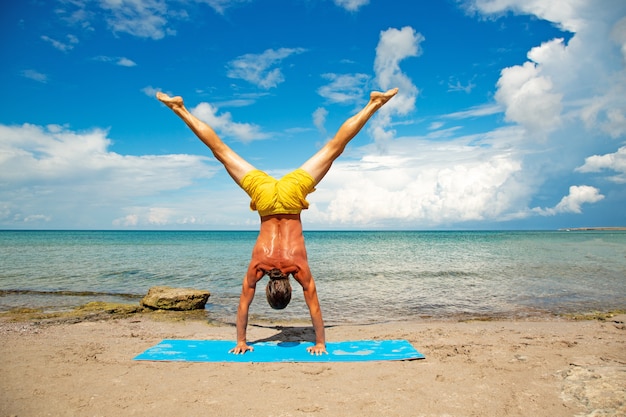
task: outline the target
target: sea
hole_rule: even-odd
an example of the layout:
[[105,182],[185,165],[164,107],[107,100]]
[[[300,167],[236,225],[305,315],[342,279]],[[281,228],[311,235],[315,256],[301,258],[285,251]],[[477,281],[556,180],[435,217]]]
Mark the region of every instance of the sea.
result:
[[[304,233],[311,267],[326,324],[352,323],[361,324],[409,320],[472,318],[529,318],[540,316],[626,309],[626,231],[311,231]],[[230,323],[234,322],[241,285],[257,235],[254,231],[0,231],[0,312],[20,308],[39,308],[45,311],[64,311],[92,301],[121,302],[136,305],[152,286],[162,285],[209,290],[211,295],[205,309],[209,319]],[[310,319],[299,285],[292,279],[294,291],[291,303],[285,310],[273,311],[265,300],[265,278],[260,284],[250,312],[252,320],[302,321]]]

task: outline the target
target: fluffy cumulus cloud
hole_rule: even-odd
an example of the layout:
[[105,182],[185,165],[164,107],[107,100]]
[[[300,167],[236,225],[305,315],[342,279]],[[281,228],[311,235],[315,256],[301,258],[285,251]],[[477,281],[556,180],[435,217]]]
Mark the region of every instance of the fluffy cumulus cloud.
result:
[[285,80],[281,69],[278,65],[285,59],[292,55],[305,52],[304,48],[281,48],[277,49],[268,49],[260,54],[246,54],[238,57],[228,64],[227,76],[231,78],[242,79],[259,87],[264,89],[268,89],[276,87]]
[[[525,129],[528,175],[537,178],[550,173],[565,178],[572,173],[605,173],[609,181],[620,183],[624,181],[623,151],[621,146],[626,138],[626,3],[618,0],[606,0],[600,8],[594,1],[564,0],[549,2],[538,0],[474,0],[467,3],[470,10],[493,18],[508,12],[531,15],[546,20],[571,33],[571,38],[566,42],[563,38],[549,39],[528,51],[526,62],[502,69],[495,96],[496,102],[504,110],[506,121]],[[599,180],[598,186],[569,184],[569,193],[552,208],[534,210],[542,214],[580,213],[582,204],[593,204],[604,199],[599,186],[607,186],[596,174],[589,181]],[[596,143],[615,148],[616,152],[603,155],[587,155]],[[548,177],[545,181],[555,180]]]
[[575,213],[580,214],[582,210],[581,206],[586,203],[592,204],[601,200],[605,197],[600,194],[598,189],[591,186],[584,185],[580,186],[571,186],[569,189],[569,194],[562,198],[560,202],[553,208],[542,209],[538,208],[533,210],[543,215],[555,215],[561,213]]
[[[107,227],[102,224],[95,225],[88,223],[99,217],[110,219],[109,227],[117,217],[126,216],[127,224],[161,224],[168,218],[176,218],[176,213],[166,210],[147,207],[147,212],[138,214],[126,213],[126,207],[138,201],[191,186],[197,180],[212,176],[216,168],[206,164],[206,157],[190,155],[146,155],[142,156],[120,155],[110,150],[111,142],[105,130],[96,129],[85,132],[75,132],[63,126],[51,125],[46,127],[27,124],[16,126],[0,125],[0,189],[0,223],[4,227],[38,227],[47,223],[61,225],[73,224],[77,227]],[[71,214],[73,219],[66,218]]]
[[401,70],[400,63],[407,58],[419,56],[421,52],[420,44],[425,38],[411,27],[407,26],[400,29],[390,28],[380,33],[379,43],[376,48],[376,55],[374,65],[376,84],[383,90],[398,87],[400,92],[397,96],[380,110],[370,125],[370,132],[381,148],[393,137],[394,133],[390,128],[392,115],[405,115],[415,109],[415,103],[418,93],[418,89],[410,78]]
[[307,216],[307,223],[350,225],[366,224],[372,227],[414,227],[427,228],[499,218],[515,218],[519,214],[511,212],[511,208],[520,204],[519,197],[525,195],[525,184],[520,181],[521,165],[520,160],[505,150],[492,146],[474,146],[475,137],[463,137],[433,146],[427,138],[400,138],[390,142],[384,154],[379,154],[373,147],[362,149],[362,157],[353,161],[338,160],[324,179],[324,186],[309,197],[312,205]]
[[508,121],[519,123],[533,133],[546,133],[557,127],[560,123],[562,105],[561,104],[562,95],[552,92],[553,85],[549,77],[541,76],[539,67],[534,63],[528,62],[524,64],[504,69],[497,84],[498,88],[495,99],[506,108],[505,114]]
[[474,9],[487,13],[502,13],[509,10],[519,13],[531,14],[551,22],[564,29],[572,32],[572,37],[566,45],[563,39],[549,40],[529,51],[527,62],[504,69],[498,82],[497,101],[504,106],[508,120],[518,123],[533,131],[548,131],[558,128],[561,122],[582,123],[587,130],[605,132],[615,139],[626,135],[626,72],[624,68],[626,44],[626,3],[618,0],[606,0],[601,8],[591,1],[567,0],[548,2],[537,0],[522,1],[517,0],[476,0],[473,4]]
[[586,158],[584,165],[577,168],[577,171],[585,173],[596,173],[606,171],[611,171],[617,173],[607,178],[611,181],[622,184],[626,184],[626,146],[624,146],[619,148],[616,152],[603,155],[593,155]]

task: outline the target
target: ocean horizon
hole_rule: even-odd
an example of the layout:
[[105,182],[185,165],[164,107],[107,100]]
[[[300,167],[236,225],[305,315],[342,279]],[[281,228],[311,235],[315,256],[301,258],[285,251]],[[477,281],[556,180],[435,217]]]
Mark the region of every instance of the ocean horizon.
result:
[[[326,323],[366,323],[424,318],[475,317],[521,317],[614,310],[626,308],[626,232],[617,229],[601,230],[587,228],[583,230],[533,231],[304,231],[311,270],[316,281]],[[27,307],[55,311],[68,309],[93,301],[137,303],[150,287],[160,285],[206,289],[212,293],[206,308],[209,319],[233,322],[242,281],[258,231],[2,230],[0,236],[0,311]],[[273,311],[264,300],[264,278],[251,307],[251,320],[308,320],[308,312],[299,286],[293,281],[294,296],[287,310]]]

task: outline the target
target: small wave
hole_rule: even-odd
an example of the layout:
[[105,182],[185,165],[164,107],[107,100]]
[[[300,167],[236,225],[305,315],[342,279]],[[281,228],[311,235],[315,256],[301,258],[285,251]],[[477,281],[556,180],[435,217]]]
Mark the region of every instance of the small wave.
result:
[[415,274],[419,277],[478,277],[481,275],[475,272],[458,270],[446,270],[442,271],[420,271]]
[[102,276],[103,278],[128,277],[133,277],[141,274],[142,271],[138,269],[132,269],[130,270],[115,271],[111,272],[103,273]]

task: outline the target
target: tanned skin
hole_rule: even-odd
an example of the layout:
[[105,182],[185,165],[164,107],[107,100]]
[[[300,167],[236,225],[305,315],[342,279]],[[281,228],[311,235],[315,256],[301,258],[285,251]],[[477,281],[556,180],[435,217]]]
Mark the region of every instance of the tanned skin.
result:
[[[254,349],[248,344],[246,335],[250,305],[254,297],[258,281],[270,270],[278,269],[285,275],[291,274],[302,287],[305,300],[309,310],[315,334],[315,345],[306,349],[312,354],[317,355],[326,353],[324,324],[314,279],[309,268],[300,214],[278,214],[260,217],[260,230],[243,283],[237,314],[237,344],[230,352],[238,355]],[[368,104],[356,114],[345,121],[332,139],[328,142],[312,157],[300,167],[314,178],[316,186],[329,170],[334,160],[339,157],[351,139],[356,135],[375,112],[397,94],[398,88],[382,92],[371,92]],[[209,126],[192,115],[185,107],[181,97],[172,97],[159,92],[156,97],[178,115],[205,145],[209,147],[216,159],[222,163],[229,174],[239,185],[246,174],[255,168],[228,147]]]
[[243,284],[237,316],[237,345],[231,352],[238,354],[254,349],[245,342],[249,307],[253,299],[257,282],[264,276],[265,272],[275,268],[280,270],[285,276],[291,274],[302,287],[305,300],[309,310],[316,338],[315,345],[307,349],[310,353],[317,354],[325,353],[325,334],[323,320],[314,279],[309,268],[302,229],[302,225],[299,214],[284,214],[278,215],[262,216],[260,230],[257,240],[252,252],[252,257]]

